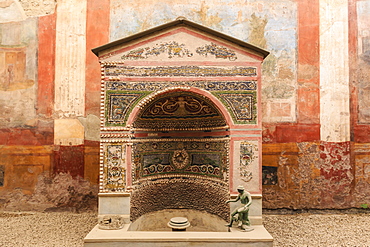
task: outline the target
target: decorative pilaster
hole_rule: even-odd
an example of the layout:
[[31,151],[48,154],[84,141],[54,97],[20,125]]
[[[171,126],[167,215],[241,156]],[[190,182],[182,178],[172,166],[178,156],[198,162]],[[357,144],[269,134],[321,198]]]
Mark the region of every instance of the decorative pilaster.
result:
[[349,67],[348,44],[348,0],[320,0],[320,90],[320,105],[321,140],[328,142],[345,142],[350,140],[350,118],[349,99],[350,95],[349,90]]

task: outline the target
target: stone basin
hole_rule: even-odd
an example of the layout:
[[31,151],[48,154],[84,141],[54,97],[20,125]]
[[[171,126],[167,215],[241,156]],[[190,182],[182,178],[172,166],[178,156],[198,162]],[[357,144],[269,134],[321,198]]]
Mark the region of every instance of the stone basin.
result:
[[[215,247],[219,246],[222,247],[253,246],[262,247],[273,246],[273,238],[266,230],[263,225],[253,225],[254,230],[250,232],[243,232],[236,228],[231,228],[225,227],[226,221],[214,215],[194,210],[164,210],[147,214],[142,216],[134,222],[129,224],[124,224],[122,229],[116,230],[102,230],[97,226],[88,234],[84,240],[84,246],[89,247],[121,246],[140,247],[155,246],[162,247],[173,246],[179,247],[192,246],[206,247],[210,246]],[[167,224],[169,220],[174,217],[185,217],[189,220],[190,224],[186,231],[173,231]]]

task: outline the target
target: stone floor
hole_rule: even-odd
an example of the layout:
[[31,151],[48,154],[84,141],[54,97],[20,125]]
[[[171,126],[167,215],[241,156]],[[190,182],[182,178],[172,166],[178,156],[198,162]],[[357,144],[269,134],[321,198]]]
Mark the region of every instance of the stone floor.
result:
[[[370,233],[369,229],[370,217],[370,213],[354,214],[337,213],[335,214],[316,214],[308,213],[289,215],[274,215],[270,211],[269,214],[264,216],[264,225],[274,238],[274,246],[370,246]],[[8,247],[17,246],[33,247],[52,246],[83,246],[83,239],[87,234],[95,225],[97,221],[95,213],[82,213],[78,214],[66,212],[64,213],[58,213],[4,212],[0,214],[0,246]]]

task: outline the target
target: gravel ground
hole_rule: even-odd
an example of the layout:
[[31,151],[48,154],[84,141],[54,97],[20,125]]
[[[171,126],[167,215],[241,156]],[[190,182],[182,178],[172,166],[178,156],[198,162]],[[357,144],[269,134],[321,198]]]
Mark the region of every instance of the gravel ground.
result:
[[[285,215],[264,215],[264,225],[274,238],[274,246],[359,246],[370,246],[370,233],[369,229],[370,219],[370,214],[332,214],[326,215],[310,214]],[[97,221],[97,215],[94,213],[35,213],[22,212],[18,213],[0,213],[0,247],[20,247],[45,246],[49,247],[54,246],[60,247],[65,246],[83,246],[83,239],[87,234],[95,225]]]

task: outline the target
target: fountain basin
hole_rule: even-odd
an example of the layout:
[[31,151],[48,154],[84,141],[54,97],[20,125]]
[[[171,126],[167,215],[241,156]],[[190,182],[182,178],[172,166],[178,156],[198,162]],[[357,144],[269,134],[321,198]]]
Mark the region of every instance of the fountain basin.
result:
[[231,232],[193,232],[187,231],[183,232],[161,231],[129,231],[130,224],[125,224],[123,228],[118,230],[102,230],[95,226],[92,231],[88,234],[84,240],[84,247],[101,247],[110,246],[119,247],[123,246],[138,247],[147,247],[151,246],[158,247],[183,247],[187,246],[198,247],[238,247],[242,246],[265,247],[269,247],[273,246],[273,238],[262,225],[253,226],[254,230],[251,232],[242,232],[237,229],[231,228]]
[[[273,246],[273,238],[266,230],[263,225],[253,225],[254,230],[250,232],[242,232],[237,228],[231,228],[225,227],[226,221],[217,216],[208,213],[195,210],[179,209],[181,210],[164,210],[147,214],[142,216],[134,222],[129,224],[124,224],[122,229],[114,230],[103,230],[96,226],[86,237],[84,241],[84,246],[89,247],[122,246],[139,247],[156,246],[161,247],[174,246],[178,247],[193,246],[205,247],[210,246],[215,247],[253,246],[262,247]],[[174,217],[186,217],[189,221],[191,226],[185,231],[173,231],[167,224],[169,220]]]

